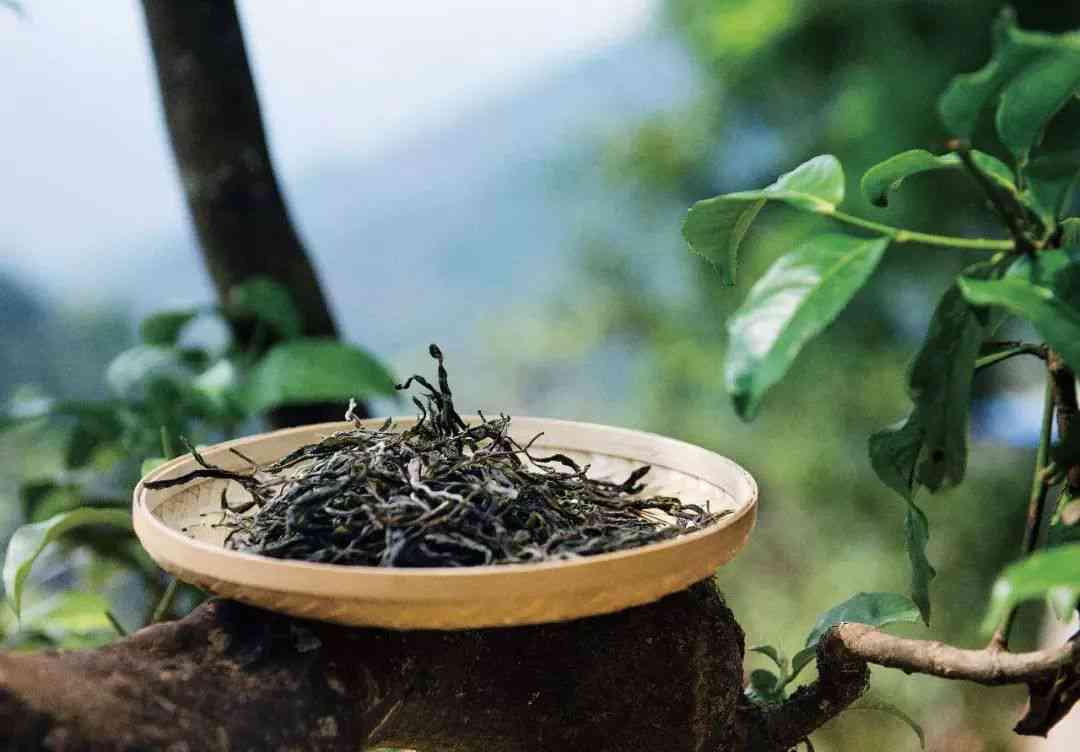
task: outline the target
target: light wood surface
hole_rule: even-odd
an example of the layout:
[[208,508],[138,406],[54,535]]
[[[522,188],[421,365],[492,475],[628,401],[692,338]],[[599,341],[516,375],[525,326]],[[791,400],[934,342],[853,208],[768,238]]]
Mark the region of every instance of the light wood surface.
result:
[[[746,542],[756,516],[757,488],[754,479],[733,461],[700,447],[648,433],[600,425],[538,418],[513,417],[510,433],[522,443],[543,432],[533,447],[562,452],[591,465],[590,477],[624,480],[629,472],[645,463],[652,466],[644,493],[676,496],[688,503],[708,504],[710,511],[732,511],[704,530],[635,549],[565,561],[456,568],[403,569],[322,564],[277,559],[225,549],[220,498],[224,487],[233,505],[247,493],[232,481],[204,480],[154,492],[144,487],[144,481],[177,477],[197,468],[188,454],[153,471],[135,488],[133,508],[135,531],[149,554],[166,570],[184,580],[219,595],[304,618],[399,629],[458,629],[554,622],[611,612],[653,601],[705,578],[733,557]],[[272,461],[301,446],[352,426],[348,423],[329,423],[267,433],[216,445],[201,452],[209,463],[240,471],[246,463],[228,450],[234,447],[259,463]],[[413,424],[413,417],[394,420],[399,429]],[[374,428],[382,420],[365,421]]]

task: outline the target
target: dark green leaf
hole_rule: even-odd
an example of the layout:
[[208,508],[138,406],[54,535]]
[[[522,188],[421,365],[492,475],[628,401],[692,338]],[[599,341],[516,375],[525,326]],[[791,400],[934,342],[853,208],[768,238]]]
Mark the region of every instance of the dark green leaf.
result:
[[372,356],[363,349],[330,339],[307,338],[293,340],[275,346],[260,360],[252,371],[242,390],[242,402],[250,413],[259,413],[282,405],[332,401],[345,401],[352,397],[375,395],[395,396],[394,380],[387,370]]
[[928,626],[930,622],[931,608],[929,589],[931,580],[936,576],[936,571],[929,561],[927,554],[929,534],[928,520],[924,512],[914,502],[909,500],[905,518],[905,544],[911,569],[911,597],[919,608],[922,619]]
[[871,240],[836,234],[826,234],[811,238],[801,246],[780,258],[752,288],[747,298],[728,322],[730,341],[725,374],[726,386],[741,417],[748,419],[754,416],[766,391],[781,379],[803,346],[832,322],[869,278],[890,242],[886,237]]
[[[919,173],[945,169],[964,169],[963,163],[958,154],[935,155],[925,150],[917,149],[898,154],[876,165],[866,172],[861,182],[861,189],[865,197],[874,205],[883,207],[887,205],[888,193],[898,189],[906,178]],[[1000,187],[1014,194],[1017,192],[1014,176],[1010,168],[996,158],[980,152],[972,152],[972,158],[983,173]]]
[[697,202],[691,207],[683,224],[682,231],[690,250],[706,259],[720,272],[723,283],[727,285],[735,285],[738,262],[738,250],[746,233],[757,214],[764,205],[765,199],[749,200],[720,196]]
[[1064,247],[1080,247],[1080,218],[1067,218],[1061,224],[1062,232],[1061,245]]
[[23,587],[34,563],[45,548],[67,532],[82,526],[95,525],[105,525],[132,530],[131,513],[126,510],[110,509],[82,508],[57,515],[43,522],[23,526],[17,529],[9,541],[3,571],[3,580],[6,593],[16,614],[20,613]]
[[89,464],[98,449],[109,444],[116,444],[123,430],[123,425],[119,417],[114,411],[103,409],[98,411],[85,411],[78,416],[69,436],[65,452],[65,463],[68,468],[76,469],[84,467]]
[[916,410],[907,419],[872,434],[868,442],[871,465],[875,472],[885,485],[894,490],[907,500],[912,500],[917,489],[916,470],[925,440],[925,431]]
[[746,689],[746,694],[749,699],[757,704],[775,704],[783,701],[785,697],[782,680],[770,671],[762,669],[758,669],[751,672],[749,680],[749,685]]
[[908,597],[894,593],[871,593],[861,592],[819,616],[805,643],[808,648],[816,645],[827,630],[838,624],[847,622],[864,624],[879,627],[895,623],[916,623],[921,616],[918,607]]
[[1028,557],[1007,567],[997,580],[992,591],[990,609],[983,623],[983,632],[990,633],[1016,605],[1029,600],[1045,597],[1050,601],[1059,616],[1068,615],[1075,608],[1080,597],[1080,543],[1073,543],[1039,551]]
[[812,159],[780,177],[777,181],[763,189],[728,194],[698,202],[692,206],[683,225],[683,234],[689,245],[691,251],[707,259],[720,271],[725,284],[735,284],[738,249],[750,225],[766,200],[782,201],[803,210],[829,214],[842,202],[844,193],[844,176],[839,161],[833,155],[822,155]]
[[970,140],[974,132],[980,113],[994,102],[1000,92],[1020,71],[1043,55],[1060,49],[1064,45],[1072,44],[1068,39],[1071,35],[1060,37],[1045,33],[1024,31],[1016,26],[1015,13],[1006,7],[1000,14],[993,28],[994,47],[991,59],[981,70],[955,77],[949,85],[939,101],[939,111],[946,129],[954,136]]
[[926,748],[925,734],[922,727],[898,707],[871,694],[866,694],[850,706],[848,710],[875,711],[884,713],[894,716],[909,726],[918,737],[921,750]]
[[255,319],[269,325],[282,339],[290,339],[300,335],[302,327],[302,319],[289,290],[281,284],[267,277],[255,277],[231,288],[225,314],[231,318],[246,319]]
[[[1070,203],[1077,181],[1080,176],[1080,150],[1040,157],[1030,162],[1023,171],[1029,187],[1024,193],[1045,224],[1051,226],[1063,216]],[[1075,241],[1062,245],[1080,245]]]
[[1050,288],[1035,284],[1018,277],[1011,276],[1001,280],[979,280],[961,277],[959,283],[966,298],[977,305],[999,306],[1031,323],[1050,346],[1059,352],[1068,364],[1074,368],[1080,367],[1080,313],[1064,301]]
[[160,312],[143,319],[139,329],[141,338],[145,344],[168,347],[175,345],[181,333],[188,323],[195,319],[199,313],[197,309],[180,310]]
[[1031,149],[1041,141],[1043,131],[1050,120],[1080,89],[1080,42],[1077,47],[1067,47],[1067,37],[1061,37],[1062,42],[1058,48],[1047,51],[1028,63],[1004,88],[996,115],[997,131],[1002,141],[1021,162],[1025,162]]

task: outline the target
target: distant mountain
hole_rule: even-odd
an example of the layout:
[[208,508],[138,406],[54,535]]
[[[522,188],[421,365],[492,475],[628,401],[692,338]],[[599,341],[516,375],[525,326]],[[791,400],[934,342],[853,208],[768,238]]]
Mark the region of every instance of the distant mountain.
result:
[[[696,89],[696,72],[685,51],[671,38],[650,34],[605,50],[597,56],[477,108],[439,130],[405,142],[367,161],[318,165],[286,188],[294,217],[314,257],[347,336],[387,354],[435,340],[453,345],[468,339],[478,323],[511,307],[547,299],[565,277],[566,260],[585,219],[598,223],[630,220],[628,206],[611,197],[596,168],[600,145],[616,128],[687,103]],[[169,293],[193,300],[210,294],[189,230],[165,231],[155,253],[133,251],[134,262],[124,273],[137,311],[159,308],[163,300],[154,280],[167,280]]]

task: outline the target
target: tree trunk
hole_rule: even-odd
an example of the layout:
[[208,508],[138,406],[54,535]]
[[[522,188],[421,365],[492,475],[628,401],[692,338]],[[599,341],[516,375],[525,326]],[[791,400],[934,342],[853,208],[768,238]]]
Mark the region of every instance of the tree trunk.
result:
[[424,631],[400,632],[305,622],[228,601],[212,600],[181,621],[152,626],[99,651],[0,655],[0,729],[8,730],[7,750],[99,751],[126,750],[358,750],[397,746],[428,752],[585,752],[783,750],[846,706],[866,683],[865,664],[842,695],[825,695],[810,686],[791,700],[797,723],[779,706],[765,712],[743,697],[743,633],[710,581],[645,606],[560,624],[450,632]]
[[[301,315],[304,335],[337,337],[336,327],[316,274],[289,217],[269,155],[257,97],[235,4],[232,0],[142,0],[171,144],[206,265],[222,304],[236,284],[256,276],[266,276],[284,285],[291,293]],[[342,406],[315,405],[280,410],[271,419],[278,426],[342,419]],[[236,333],[242,344],[254,334],[241,328]]]

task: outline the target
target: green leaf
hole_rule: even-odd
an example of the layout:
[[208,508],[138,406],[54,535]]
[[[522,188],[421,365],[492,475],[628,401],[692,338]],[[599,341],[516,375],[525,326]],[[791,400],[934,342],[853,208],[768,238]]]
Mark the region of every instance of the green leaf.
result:
[[372,356],[364,350],[332,339],[302,338],[280,344],[271,349],[254,367],[241,392],[241,399],[246,409],[252,413],[262,412],[278,406],[350,399],[375,394],[395,397],[394,380],[388,371]]
[[698,202],[692,206],[683,225],[683,233],[691,251],[710,261],[721,273],[724,284],[735,284],[738,249],[751,223],[767,200],[780,200],[802,210],[829,214],[844,200],[844,175],[839,161],[833,155],[820,155],[786,173],[764,189],[727,194]]
[[1034,284],[1015,275],[998,280],[979,280],[962,277],[958,281],[966,299],[978,305],[998,306],[1030,322],[1051,347],[1058,351],[1069,365],[1074,368],[1080,367],[1080,313],[1064,301],[1050,288]]
[[[898,154],[874,166],[863,175],[861,189],[864,195],[872,204],[882,207],[886,206],[890,192],[898,189],[906,178],[920,173],[945,169],[964,169],[963,163],[958,154],[935,155],[926,150],[916,149]],[[983,152],[972,151],[972,158],[983,173],[1001,187],[1015,194],[1017,190],[1012,170],[999,160]]]
[[111,632],[112,628],[106,615],[109,605],[107,600],[98,593],[71,590],[56,594],[28,608],[22,613],[21,628],[25,630],[36,630],[46,635],[52,640],[58,642],[70,635],[86,635],[98,632]]
[[1073,246],[1074,247],[1080,246],[1080,218],[1067,218],[1061,224],[1062,232],[1061,245],[1065,247]]
[[871,465],[880,480],[907,500],[912,500],[917,489],[916,468],[924,446],[925,432],[917,411],[913,411],[908,418],[872,434],[869,439],[868,446]]
[[[927,337],[909,370],[908,391],[913,402],[923,444],[916,469],[915,480],[933,492],[962,483],[966,468],[969,414],[974,366],[981,345],[991,327],[985,312],[978,311],[967,301],[957,285],[953,285],[945,293],[937,305],[928,328]],[[995,268],[986,263],[966,270],[973,277],[985,277],[995,273]]]
[[751,289],[747,298],[728,322],[730,343],[725,374],[726,386],[741,417],[748,420],[755,415],[765,392],[782,378],[803,346],[833,321],[872,274],[889,243],[888,238],[866,239],[836,234],[827,234],[814,237],[779,259]]
[[711,263],[720,273],[723,285],[735,285],[738,262],[738,251],[744,237],[757,214],[765,203],[765,199],[749,200],[719,196],[695,203],[691,208],[683,224],[682,231],[691,252],[701,256]]
[[90,463],[98,449],[111,443],[115,443],[122,434],[124,426],[117,412],[104,407],[95,411],[86,410],[79,413],[68,439],[65,451],[65,465],[69,468],[76,469],[85,467]]
[[1003,144],[1023,163],[1032,149],[1041,141],[1043,131],[1050,120],[1080,89],[1080,47],[1069,48],[1064,43],[1059,47],[1041,54],[1026,65],[1007,85],[1002,94],[996,116],[996,127]]
[[931,608],[929,589],[931,580],[936,576],[936,571],[929,561],[927,554],[929,535],[928,521],[924,512],[913,501],[909,500],[905,516],[905,547],[908,555],[911,571],[911,597],[918,607],[923,621],[928,627],[930,622]]
[[848,710],[871,711],[880,712],[894,716],[909,726],[918,738],[921,749],[926,749],[926,739],[922,727],[903,711],[896,706],[872,694],[868,693],[849,706]]
[[126,350],[115,357],[106,369],[106,382],[117,397],[128,400],[145,400],[153,390],[155,384],[165,382],[180,384],[188,382],[193,376],[191,369],[183,362],[175,349],[157,346],[143,345]]
[[232,287],[229,292],[228,301],[225,312],[229,318],[248,319],[254,318],[267,324],[283,339],[291,339],[300,335],[302,328],[302,319],[291,294],[285,286],[267,277],[255,277]]
[[1075,43],[1076,34],[1056,35],[1021,30],[1016,25],[1014,12],[1006,7],[999,15],[993,29],[993,53],[990,61],[980,70],[955,77],[939,100],[939,111],[946,129],[954,136],[967,139],[972,137],[981,112],[994,102],[1002,88],[1025,68],[1046,54],[1051,54]]
[[771,645],[759,645],[748,648],[749,652],[756,652],[765,655],[770,658],[780,671],[781,680],[786,676],[788,668],[787,658],[781,650]]
[[791,664],[791,671],[787,680],[790,684],[801,672],[804,668],[816,659],[817,649],[816,643],[812,646],[803,648],[793,656]]
[[6,593],[17,616],[20,612],[23,587],[35,561],[48,545],[73,529],[90,525],[105,525],[132,530],[131,514],[128,510],[110,509],[82,508],[60,514],[40,523],[24,525],[17,529],[9,541],[3,571],[3,580]]
[[769,670],[757,669],[751,672],[748,685],[745,691],[746,696],[753,702],[760,705],[768,705],[782,702],[785,698],[784,685],[780,678]]
[[[1047,226],[1051,226],[1065,214],[1070,205],[1077,182],[1080,177],[1080,150],[1043,156],[1032,160],[1023,170],[1029,186],[1025,192],[1025,196]],[[1074,239],[1072,243],[1064,241],[1063,245],[1080,245]]]
[[205,399],[215,415],[226,417],[242,417],[243,409],[240,403],[240,393],[243,381],[241,369],[231,359],[223,359],[218,361],[192,381],[192,387],[195,393]]
[[200,314],[196,308],[155,313],[142,320],[139,328],[140,336],[145,344],[168,347],[175,345],[181,333],[186,326]]
[[1045,597],[1050,601],[1059,616],[1068,615],[1075,608],[1080,597],[1080,543],[1074,543],[1043,550],[1007,567],[996,581],[992,591],[990,608],[982,626],[983,631],[989,634],[1015,606],[1025,601]]
[[916,604],[907,597],[899,594],[878,592],[874,593],[861,592],[821,615],[808,636],[806,644],[807,648],[815,646],[829,629],[838,624],[847,622],[864,624],[879,627],[895,623],[915,623],[919,621],[920,613]]

